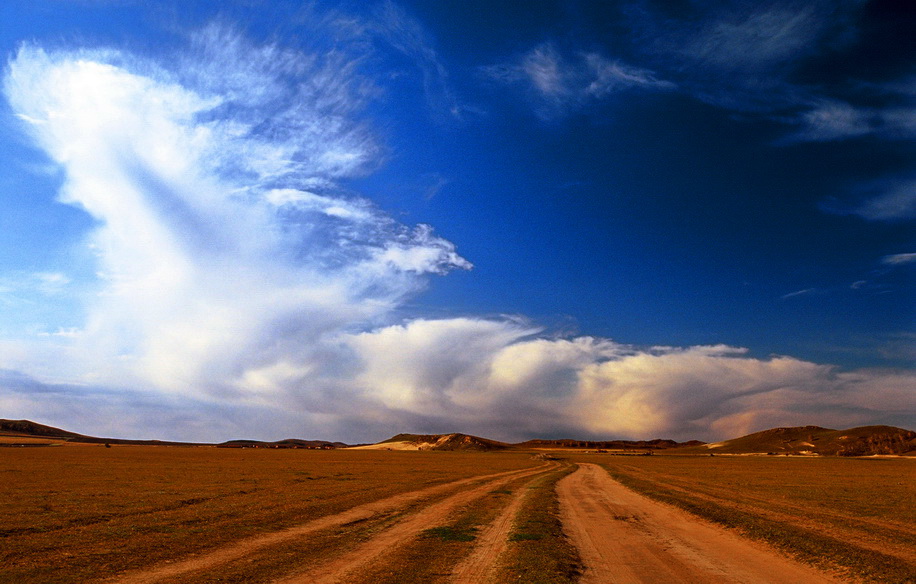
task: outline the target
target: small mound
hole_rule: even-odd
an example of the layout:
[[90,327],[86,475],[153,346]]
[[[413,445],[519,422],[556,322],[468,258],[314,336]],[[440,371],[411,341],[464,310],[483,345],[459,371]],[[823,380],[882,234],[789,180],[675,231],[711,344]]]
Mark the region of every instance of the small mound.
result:
[[443,434],[411,434],[401,433],[377,444],[355,447],[359,449],[384,450],[423,450],[446,451],[490,451],[511,448],[508,444],[474,436],[459,433]]

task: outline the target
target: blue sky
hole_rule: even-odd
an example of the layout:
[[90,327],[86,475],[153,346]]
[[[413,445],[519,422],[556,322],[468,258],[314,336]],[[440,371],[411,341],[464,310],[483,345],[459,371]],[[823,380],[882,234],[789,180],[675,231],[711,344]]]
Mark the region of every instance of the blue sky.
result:
[[720,439],[779,425],[914,425],[916,410],[914,292],[916,196],[913,9],[902,2],[539,2],[520,8],[518,2],[130,2],[38,0],[0,6],[0,45],[4,59],[0,129],[0,417],[33,419],[92,434],[198,440],[300,436],[365,442],[403,431],[464,431],[507,440],[559,436]]

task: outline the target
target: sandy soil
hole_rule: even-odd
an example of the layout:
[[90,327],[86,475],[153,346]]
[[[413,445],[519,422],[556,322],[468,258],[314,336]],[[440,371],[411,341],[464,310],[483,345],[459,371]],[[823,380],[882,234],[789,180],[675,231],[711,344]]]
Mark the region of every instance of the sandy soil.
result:
[[[345,584],[348,580],[348,575],[358,571],[381,557],[394,547],[417,536],[423,530],[445,524],[452,512],[487,494],[514,479],[541,474],[555,465],[547,465],[507,474],[455,494],[426,508],[389,528],[345,554],[334,558],[302,573],[276,581],[275,584]],[[506,535],[508,527],[501,535]]]
[[581,464],[579,470],[561,480],[557,485],[564,527],[581,554],[585,567],[582,584],[688,583],[707,584],[713,583],[776,584],[788,583],[823,584],[839,582],[820,572],[791,560],[768,548],[704,521],[679,509],[658,503],[628,490],[609,476],[605,470],[593,464]]
[[[486,480],[481,486],[452,495],[446,499],[427,508],[421,515],[432,510],[449,510],[465,501],[473,500],[468,494],[490,491],[495,483],[499,483],[532,473],[543,472],[547,465],[533,468],[468,478],[401,494],[354,507],[344,512],[319,518],[301,525],[268,534],[246,539],[202,555],[171,563],[162,564],[143,570],[122,575],[107,581],[113,584],[150,584],[165,579],[231,562],[269,546],[278,544],[328,528],[344,525],[399,510],[418,500]],[[417,530],[429,527],[424,523]],[[422,521],[436,521],[428,517]],[[302,582],[318,582],[306,579]]]

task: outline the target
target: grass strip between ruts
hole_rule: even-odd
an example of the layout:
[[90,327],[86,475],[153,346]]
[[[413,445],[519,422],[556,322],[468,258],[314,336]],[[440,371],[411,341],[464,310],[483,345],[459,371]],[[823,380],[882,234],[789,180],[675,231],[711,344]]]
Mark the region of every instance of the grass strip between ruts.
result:
[[578,581],[582,571],[582,565],[578,552],[564,533],[559,513],[559,503],[556,491],[557,482],[578,468],[573,464],[567,464],[560,469],[540,477],[528,486],[528,491],[509,536],[510,543],[496,579],[496,584],[504,584],[522,582],[526,584],[572,584]]

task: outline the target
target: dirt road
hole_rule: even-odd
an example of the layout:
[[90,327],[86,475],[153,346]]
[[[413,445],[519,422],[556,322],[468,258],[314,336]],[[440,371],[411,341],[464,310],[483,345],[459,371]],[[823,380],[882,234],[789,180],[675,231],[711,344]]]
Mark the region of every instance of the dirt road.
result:
[[[395,535],[370,540],[366,549],[360,548],[364,554],[363,558],[378,555],[377,551],[383,549],[379,542],[386,543],[393,537],[403,537],[405,532],[414,533],[436,523],[440,515],[470,501],[498,485],[520,477],[546,472],[550,465],[542,465],[532,468],[474,477],[409,492],[354,507],[341,513],[318,518],[298,526],[243,540],[208,553],[172,563],[163,564],[119,576],[107,581],[111,584],[149,584],[230,563],[263,549],[312,534],[328,528],[347,525],[384,514],[400,511],[419,501],[453,491],[458,492],[446,496],[444,500],[431,504],[413,517],[387,530]],[[316,579],[301,580],[305,582],[333,581],[335,574],[351,569],[363,562],[353,554],[348,554],[321,567],[321,576],[313,574]],[[287,581],[300,581],[300,575]]]
[[728,583],[759,584],[779,584],[790,583],[825,584],[838,582],[821,573],[784,557],[771,550],[697,518],[679,509],[658,503],[628,490],[610,477],[605,470],[595,464],[581,464],[578,470],[560,481],[557,486],[564,528],[580,552],[585,568],[581,584],[695,583],[700,584]]
[[[511,473],[462,491],[431,505],[389,528],[345,554],[331,559],[305,572],[276,581],[275,584],[341,584],[348,581],[347,575],[359,572],[362,568],[383,557],[386,552],[416,536],[425,529],[445,523],[452,512],[464,506],[513,480],[540,475],[555,467],[551,465]],[[462,566],[455,582],[472,582],[476,584],[485,580],[467,580],[469,574],[473,577],[486,575],[498,557],[499,551],[490,549],[485,552],[472,554],[477,557],[469,566]],[[476,549],[481,550],[481,544],[502,543],[506,538],[521,496],[516,496],[510,506],[510,514],[507,519],[505,511],[487,531]]]

